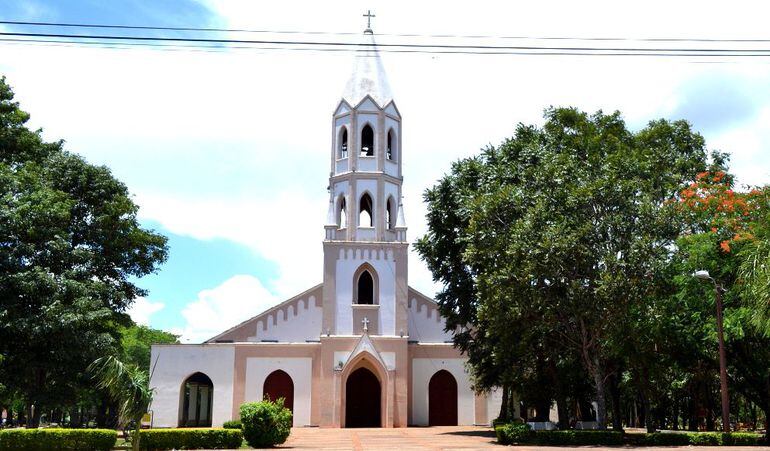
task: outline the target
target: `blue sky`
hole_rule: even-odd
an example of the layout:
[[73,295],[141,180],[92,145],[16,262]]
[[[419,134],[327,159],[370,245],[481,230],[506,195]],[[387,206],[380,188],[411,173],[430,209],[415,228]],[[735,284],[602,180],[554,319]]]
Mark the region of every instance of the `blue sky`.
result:
[[[138,281],[150,294],[137,302],[131,313],[138,320],[182,334],[185,341],[201,341],[322,280],[321,241],[326,210],[331,116],[353,65],[351,55],[261,50],[214,52],[38,46],[0,43],[0,72],[7,77],[24,109],[32,114],[31,126],[43,128],[46,139],[66,139],[66,147],[96,164],[107,165],[132,191],[143,224],[169,236],[170,258],[158,273]],[[382,56],[396,101],[404,119],[404,201],[410,240],[426,232],[421,192],[448,170],[451,162],[510,135],[518,122],[540,124],[545,107],[572,105],[588,111],[621,111],[631,127],[639,128],[654,118],[688,119],[706,138],[710,148],[731,152],[734,170],[744,184],[765,184],[770,178],[770,58],[739,59],[705,59],[467,56],[387,54]],[[718,1],[575,2],[558,0],[522,3],[383,0],[334,2],[222,0],[130,1],[27,0],[0,4],[0,19],[12,20],[360,33],[365,23],[361,15],[367,8],[375,11],[374,32],[471,35],[767,38],[764,4],[738,0],[727,9]],[[410,285],[431,295],[436,288],[423,264],[413,253],[410,257]],[[218,33],[230,37],[274,37],[287,35]],[[4,30],[31,31],[31,27],[0,26]]]

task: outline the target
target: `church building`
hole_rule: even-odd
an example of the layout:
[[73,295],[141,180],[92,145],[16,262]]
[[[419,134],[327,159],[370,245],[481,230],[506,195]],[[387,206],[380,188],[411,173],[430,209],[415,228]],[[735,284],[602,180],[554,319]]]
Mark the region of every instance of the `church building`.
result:
[[332,116],[328,215],[324,226],[322,282],[201,344],[153,345],[152,352],[154,399],[151,406],[154,427],[217,426],[238,416],[241,403],[282,397],[293,412],[294,427],[390,427],[489,424],[499,411],[499,395],[475,395],[465,364],[467,360],[453,345],[435,301],[408,286],[408,252],[407,229],[402,202],[402,163],[407,154],[402,141],[402,118],[389,88],[371,29],[364,31],[364,49],[356,53],[353,73]]

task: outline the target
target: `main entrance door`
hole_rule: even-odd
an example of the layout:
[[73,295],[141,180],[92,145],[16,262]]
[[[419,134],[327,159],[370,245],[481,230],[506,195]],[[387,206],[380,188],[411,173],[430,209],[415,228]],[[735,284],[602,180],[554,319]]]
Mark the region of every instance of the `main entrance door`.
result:
[[345,422],[345,426],[350,428],[363,427],[381,427],[381,414],[380,410],[381,404],[381,389],[379,381],[375,375],[369,370],[365,368],[359,368],[351,373],[347,380],[346,387]]
[[458,414],[457,408],[458,400],[458,394],[457,383],[454,377],[446,370],[440,370],[431,377],[429,384],[429,426],[455,426],[458,422],[457,418]]

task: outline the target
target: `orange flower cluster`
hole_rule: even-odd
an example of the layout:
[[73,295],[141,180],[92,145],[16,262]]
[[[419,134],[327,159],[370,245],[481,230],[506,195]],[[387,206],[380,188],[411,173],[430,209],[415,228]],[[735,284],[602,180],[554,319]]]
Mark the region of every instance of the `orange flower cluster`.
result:
[[737,241],[753,239],[752,223],[757,220],[762,208],[767,206],[770,199],[770,193],[768,189],[753,189],[748,192],[735,192],[732,188],[732,182],[724,171],[707,171],[696,174],[696,180],[680,191],[679,196],[679,203],[681,208],[699,218],[710,231],[719,241],[719,248],[726,253],[731,252],[731,245]]

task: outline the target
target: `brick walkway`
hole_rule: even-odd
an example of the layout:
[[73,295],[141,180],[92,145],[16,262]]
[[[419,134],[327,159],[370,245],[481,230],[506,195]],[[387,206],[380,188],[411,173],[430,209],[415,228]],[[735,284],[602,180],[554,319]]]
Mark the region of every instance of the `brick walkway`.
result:
[[[293,429],[290,438],[279,449],[349,450],[474,450],[496,448],[501,450],[522,451],[566,451],[567,447],[504,447],[496,444],[494,434],[488,427],[455,427],[407,428],[379,429],[348,429],[302,428]],[[654,450],[705,451],[733,451],[744,450],[757,451],[761,450],[770,451],[770,447],[667,447],[649,448]],[[632,449],[624,447],[611,448],[597,447],[582,447],[592,451]]]
[[481,427],[433,427],[429,428],[351,429],[299,428],[293,429],[289,440],[279,448],[293,449],[354,450],[471,450],[497,447],[494,434],[489,428]]

